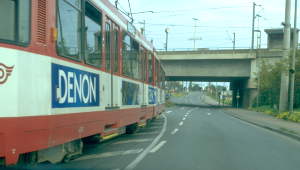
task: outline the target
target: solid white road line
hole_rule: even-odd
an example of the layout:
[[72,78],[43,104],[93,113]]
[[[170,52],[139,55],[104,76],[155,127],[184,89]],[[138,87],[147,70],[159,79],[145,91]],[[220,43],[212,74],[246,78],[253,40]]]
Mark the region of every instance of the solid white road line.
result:
[[122,144],[135,143],[139,143],[152,141],[154,139],[148,138],[146,139],[141,139],[129,140],[121,141],[113,143],[114,145],[117,144]]
[[165,141],[162,141],[151,150],[150,153],[154,153],[158,151],[167,141],[163,140]]
[[179,124],[179,126],[182,126],[183,124],[182,120]]
[[159,132],[160,131],[156,131],[152,132],[139,132],[131,135],[135,136],[144,135],[149,135],[158,134]]
[[179,129],[175,128],[171,133],[173,135],[177,133]]
[[158,126],[155,126],[147,128],[147,130],[151,130],[160,129],[162,127]]
[[93,154],[85,156],[83,156],[79,158],[74,160],[75,161],[85,160],[94,159],[105,158],[117,156],[121,156],[133,154],[137,154],[142,152],[144,150],[142,149],[137,149],[133,150],[119,151],[109,152],[97,154]]
[[166,130],[167,124],[167,117],[164,115],[162,115],[165,121],[164,125],[160,133],[152,142],[139,156],[124,169],[127,170],[133,170],[146,156],[154,146],[158,143],[160,139],[164,134]]

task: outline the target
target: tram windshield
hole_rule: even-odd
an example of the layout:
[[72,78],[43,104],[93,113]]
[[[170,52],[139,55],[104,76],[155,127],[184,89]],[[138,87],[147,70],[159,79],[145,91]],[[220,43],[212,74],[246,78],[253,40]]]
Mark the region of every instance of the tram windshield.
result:
[[26,43],[29,41],[30,15],[30,4],[29,0],[1,0],[0,3],[0,40],[5,41],[20,43]]

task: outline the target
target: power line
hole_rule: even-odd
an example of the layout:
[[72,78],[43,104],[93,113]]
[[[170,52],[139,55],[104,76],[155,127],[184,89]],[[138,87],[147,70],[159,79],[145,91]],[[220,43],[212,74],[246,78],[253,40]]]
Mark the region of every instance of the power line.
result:
[[[251,26],[224,26],[226,27],[222,26],[195,26],[191,25],[179,24],[165,24],[167,23],[163,24],[157,23],[158,24],[154,23],[147,23],[147,25],[154,26],[162,26],[177,27],[193,27],[202,28],[200,27],[205,28],[247,28],[247,29]],[[137,22],[136,24],[138,24]]]
[[237,6],[217,7],[212,8],[198,9],[200,8],[189,9],[173,10],[165,10],[157,11],[153,11],[153,13],[178,13],[190,11],[204,11],[213,10],[228,9],[241,8],[245,8],[250,6],[248,5],[246,6]]

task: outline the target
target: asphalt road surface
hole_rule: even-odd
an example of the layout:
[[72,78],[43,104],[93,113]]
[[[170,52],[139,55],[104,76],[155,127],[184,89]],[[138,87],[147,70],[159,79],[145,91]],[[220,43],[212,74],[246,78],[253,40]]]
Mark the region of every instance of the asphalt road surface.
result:
[[[204,107],[190,107],[174,106],[167,109],[165,113],[148,127],[141,129],[135,134],[122,136],[98,145],[89,145],[85,147],[84,154],[80,157],[68,163],[53,165],[39,165],[39,167],[54,169],[88,169],[111,170],[216,170],[300,170],[300,142],[270,131],[260,128],[229,116],[220,109]],[[194,93],[183,99],[192,102],[201,102],[205,105],[204,96],[200,97],[201,93]]]

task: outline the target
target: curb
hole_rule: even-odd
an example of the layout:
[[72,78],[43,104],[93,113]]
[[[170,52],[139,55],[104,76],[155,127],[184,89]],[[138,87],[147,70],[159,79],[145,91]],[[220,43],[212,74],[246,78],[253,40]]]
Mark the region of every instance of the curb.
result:
[[191,107],[195,107],[208,108],[231,108],[231,106],[225,106],[219,105],[205,104],[201,105],[195,104],[187,104],[173,103],[175,106]]
[[286,136],[296,140],[299,141],[300,141],[300,136],[290,133],[286,132],[287,131],[280,130],[276,128],[273,128],[269,126],[262,125],[258,123],[253,122],[239,117],[240,116],[237,116],[232,113],[228,113],[228,111],[223,112],[235,118],[240,120],[251,124],[265,129],[269,130],[273,132],[277,132],[278,133]]

